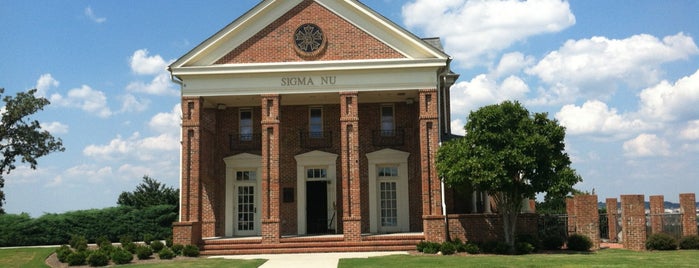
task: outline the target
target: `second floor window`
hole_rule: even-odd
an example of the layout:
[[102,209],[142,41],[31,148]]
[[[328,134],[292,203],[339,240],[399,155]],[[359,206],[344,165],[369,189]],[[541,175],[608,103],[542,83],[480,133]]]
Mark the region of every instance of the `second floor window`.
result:
[[391,105],[382,105],[380,109],[381,115],[381,135],[384,136],[393,136],[394,134],[395,129],[394,122],[394,107]]
[[322,138],[323,136],[323,125],[322,108],[320,107],[311,107],[309,110],[309,136],[312,138]]
[[251,141],[252,139],[253,131],[252,114],[252,110],[250,109],[241,109],[239,113],[239,119],[240,117],[239,125],[240,129],[239,130],[240,140],[243,141]]

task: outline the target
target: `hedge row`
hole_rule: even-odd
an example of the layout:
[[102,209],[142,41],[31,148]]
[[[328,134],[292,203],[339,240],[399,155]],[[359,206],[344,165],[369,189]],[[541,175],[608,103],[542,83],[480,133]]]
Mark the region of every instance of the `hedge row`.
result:
[[67,244],[72,235],[80,235],[85,237],[88,241],[93,242],[100,237],[105,236],[112,241],[118,241],[119,237],[127,235],[141,240],[146,234],[153,235],[155,239],[164,239],[172,236],[172,224],[177,218],[177,207],[170,205],[161,205],[138,209],[127,206],[123,206],[100,209],[73,211],[60,214],[46,214],[38,218],[32,218],[27,214],[12,214],[0,215],[0,247],[11,246],[54,245]]

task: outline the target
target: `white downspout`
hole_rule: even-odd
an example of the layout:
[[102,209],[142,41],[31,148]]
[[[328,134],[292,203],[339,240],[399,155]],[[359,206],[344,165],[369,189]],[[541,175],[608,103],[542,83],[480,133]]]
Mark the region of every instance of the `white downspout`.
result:
[[[183,189],[182,180],[182,165],[183,157],[182,142],[183,144],[182,138],[183,132],[181,123],[180,125],[180,134],[179,157],[179,161],[180,169],[178,182],[179,184],[179,209],[178,222],[182,221],[183,210],[182,201],[182,193]],[[180,87],[181,96],[182,98],[182,88],[184,84],[181,80],[177,79],[172,73],[172,70],[168,66],[168,70],[170,73],[170,77],[171,81],[181,86]]]

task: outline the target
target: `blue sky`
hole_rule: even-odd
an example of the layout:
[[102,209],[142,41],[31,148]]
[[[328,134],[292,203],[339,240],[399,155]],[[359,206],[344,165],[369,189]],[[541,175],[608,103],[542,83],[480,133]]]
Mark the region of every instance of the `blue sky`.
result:
[[[462,76],[452,90],[452,126],[459,133],[470,110],[509,99],[521,101],[531,112],[547,112],[567,127],[567,150],[584,181],[576,188],[596,192],[601,200],[623,194],[666,195],[665,200],[677,201],[677,193],[699,192],[699,51],[696,44],[699,33],[699,2],[691,0],[654,1],[650,0],[604,1],[503,1],[365,0],[365,4],[421,37],[441,36],[447,52],[454,58],[453,67]],[[7,213],[29,212],[32,216],[82,209],[114,206],[120,192],[133,190],[145,173],[171,186],[178,187],[179,96],[178,87],[169,81],[165,67],[258,3],[250,0],[222,1],[3,1],[0,10],[0,85],[10,94],[36,87],[52,104],[34,117],[63,141],[67,150],[40,159],[37,171],[21,166],[6,178]]]

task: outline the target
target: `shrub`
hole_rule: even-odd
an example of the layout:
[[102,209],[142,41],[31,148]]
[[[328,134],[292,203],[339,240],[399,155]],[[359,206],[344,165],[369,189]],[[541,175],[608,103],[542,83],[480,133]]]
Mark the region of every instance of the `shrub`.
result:
[[154,240],[154,236],[151,234],[144,234],[143,237],[143,242],[147,245],[148,245]]
[[515,253],[519,255],[522,255],[529,254],[535,251],[535,247],[529,243],[527,242],[517,242],[515,245]]
[[121,248],[116,248],[112,253],[111,257],[112,257],[113,262],[116,264],[125,264],[130,263],[133,258],[133,254],[125,249]]
[[163,242],[159,240],[155,240],[150,243],[150,245],[154,252],[158,252],[162,250],[165,246]]
[[[529,253],[533,252],[541,248],[541,241],[538,237],[528,234],[521,234],[516,236],[515,240],[516,244],[518,242],[526,243],[530,244],[533,248],[532,252],[527,252]],[[517,248],[517,246],[515,243],[515,248]]]
[[165,239],[165,245],[169,248],[171,248],[173,245],[173,241],[171,237],[169,237]]
[[564,238],[558,235],[548,235],[542,238],[542,248],[548,250],[556,250],[561,249],[565,241]]
[[107,245],[111,245],[111,241],[105,236],[103,235],[99,237],[94,242],[101,248]]
[[507,255],[511,253],[512,252],[512,248],[507,243],[503,242],[497,242],[496,246],[494,250],[494,253],[502,255]]
[[188,257],[198,257],[199,255],[199,249],[197,246],[193,245],[186,245],[183,249],[182,251],[182,255]]
[[463,250],[469,254],[476,254],[480,253],[480,249],[479,249],[478,245],[468,242],[470,243],[465,243],[464,246],[465,250]]
[[451,255],[455,253],[456,251],[456,247],[453,242],[452,242],[446,241],[448,242],[445,242],[440,245],[440,251],[441,251],[443,255]]
[[85,265],[86,263],[87,251],[77,251],[70,253],[67,257],[67,261],[70,266],[72,266]]
[[428,254],[435,254],[440,250],[441,244],[432,242],[422,241],[417,246],[418,251]]
[[578,234],[574,234],[570,236],[569,235],[567,243],[567,247],[569,250],[578,251],[588,251],[591,249],[592,245],[592,241],[586,236]]
[[686,236],[681,239],[679,243],[679,247],[682,249],[699,249],[699,235],[689,235],[691,236]]
[[69,242],[70,246],[74,249],[78,251],[83,251],[87,249],[87,240],[84,236],[80,235],[72,235]]
[[99,251],[92,251],[88,256],[86,260],[89,265],[92,266],[106,266],[109,262],[109,256],[105,253],[102,251],[97,250]]
[[69,246],[67,245],[63,245],[57,249],[56,252],[57,257],[60,262],[65,263],[67,262],[67,257],[73,252]]
[[142,260],[147,259],[151,257],[153,253],[153,250],[148,246],[140,245],[136,247],[136,252],[135,254],[137,255],[138,259]]
[[649,236],[646,242],[646,249],[651,250],[676,250],[678,245],[676,239],[668,234],[662,233],[656,233]]
[[182,251],[184,247],[183,245],[179,244],[174,244],[171,248],[173,252],[177,255],[182,255]]
[[167,248],[162,248],[164,249],[160,250],[158,254],[160,259],[171,259],[175,257],[175,253],[171,250]]
[[497,246],[499,243],[498,241],[489,241],[481,243],[480,248],[481,249],[483,253],[495,253],[495,250]]

